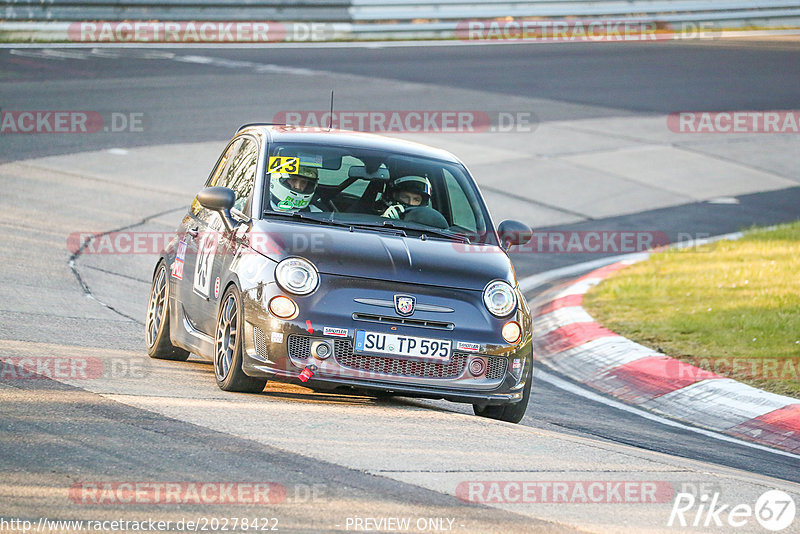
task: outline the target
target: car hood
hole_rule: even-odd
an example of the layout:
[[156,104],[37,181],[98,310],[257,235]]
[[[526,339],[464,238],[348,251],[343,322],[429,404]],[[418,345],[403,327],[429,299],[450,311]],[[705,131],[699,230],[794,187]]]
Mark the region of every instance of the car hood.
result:
[[326,274],[475,290],[482,290],[490,280],[500,279],[516,285],[513,268],[507,255],[497,246],[468,245],[460,242],[433,238],[422,240],[418,235],[405,237],[386,232],[337,227],[306,223],[264,220],[256,222],[250,232],[250,244],[255,250],[276,261],[292,256],[298,256],[312,261],[320,272]]

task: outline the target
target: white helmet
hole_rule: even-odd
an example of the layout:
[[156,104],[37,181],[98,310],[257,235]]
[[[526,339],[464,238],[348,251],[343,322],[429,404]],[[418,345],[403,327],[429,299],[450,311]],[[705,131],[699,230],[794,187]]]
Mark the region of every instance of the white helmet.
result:
[[284,211],[295,209],[302,209],[308,207],[310,201],[314,194],[318,180],[318,171],[315,167],[299,166],[298,172],[293,174],[283,173],[273,173],[270,182],[270,200],[272,209]]
[[[408,175],[391,180],[387,187],[386,193],[388,200],[402,204],[397,197],[400,192],[407,192],[416,194],[421,197],[421,206],[429,206],[432,194],[432,189],[430,181],[425,177],[412,175]],[[404,207],[412,207],[407,205]]]

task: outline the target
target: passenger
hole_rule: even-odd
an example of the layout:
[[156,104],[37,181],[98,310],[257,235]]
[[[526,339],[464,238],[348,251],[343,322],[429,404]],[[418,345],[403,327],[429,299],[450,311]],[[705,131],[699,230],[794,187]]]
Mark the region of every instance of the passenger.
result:
[[401,218],[407,209],[417,207],[430,205],[432,187],[429,180],[424,177],[410,175],[391,180],[384,195],[386,203],[390,206],[382,213],[382,217],[397,219]]

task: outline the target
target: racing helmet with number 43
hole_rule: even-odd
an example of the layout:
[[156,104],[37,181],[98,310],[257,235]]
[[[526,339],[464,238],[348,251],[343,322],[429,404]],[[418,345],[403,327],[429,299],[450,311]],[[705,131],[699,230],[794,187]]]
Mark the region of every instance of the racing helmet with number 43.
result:
[[272,172],[270,180],[270,200],[272,209],[283,211],[307,208],[314,194],[318,181],[318,172],[316,168],[300,165],[295,173],[281,172]]

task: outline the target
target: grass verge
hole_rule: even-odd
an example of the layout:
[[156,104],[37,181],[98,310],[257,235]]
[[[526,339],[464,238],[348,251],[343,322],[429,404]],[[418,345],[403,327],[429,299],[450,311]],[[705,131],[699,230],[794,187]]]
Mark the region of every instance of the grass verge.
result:
[[653,254],[648,260],[629,267],[602,282],[586,295],[583,306],[599,322],[617,333],[669,356],[778,394],[800,398],[800,221],[775,228],[749,230],[739,241],[723,241],[689,249],[673,249]]

